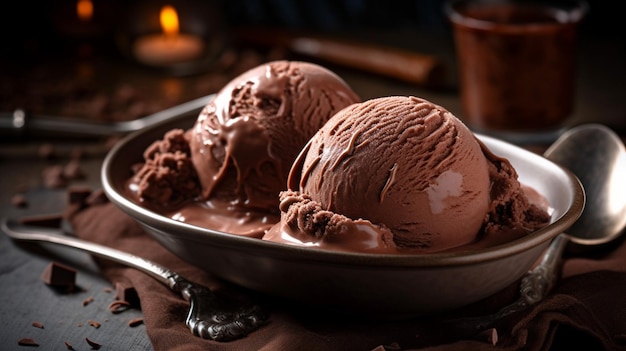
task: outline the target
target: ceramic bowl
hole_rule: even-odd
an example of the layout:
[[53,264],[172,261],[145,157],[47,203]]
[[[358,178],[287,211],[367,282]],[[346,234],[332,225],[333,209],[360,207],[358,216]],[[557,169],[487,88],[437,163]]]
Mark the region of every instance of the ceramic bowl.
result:
[[111,201],[140,224],[146,231],[171,252],[192,264],[240,286],[298,302],[319,304],[346,311],[365,311],[369,314],[391,318],[442,313],[473,303],[494,294],[513,283],[531,268],[555,236],[564,231],[576,221],[584,208],[584,191],[578,179],[569,171],[536,154],[508,143],[478,134],[479,139],[496,154],[508,158],[517,170],[521,182],[535,189],[548,200],[553,210],[551,224],[517,240],[498,246],[470,251],[416,255],[372,254],[333,252],[264,241],[213,230],[176,221],[142,207],[125,196],[125,183],[131,175],[131,165],[142,161],[143,150],[167,131],[173,128],[189,129],[193,124],[196,117],[189,117],[174,119],[129,135],[112,149],[105,159],[102,170],[103,189]]

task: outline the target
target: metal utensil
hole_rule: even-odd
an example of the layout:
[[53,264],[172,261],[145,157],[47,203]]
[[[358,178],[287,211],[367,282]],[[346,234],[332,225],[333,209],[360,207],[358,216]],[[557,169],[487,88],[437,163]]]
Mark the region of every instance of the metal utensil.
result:
[[351,68],[357,69],[404,81],[409,83],[432,88],[442,88],[445,81],[445,71],[443,63],[436,57],[432,55],[382,46],[346,40],[342,40],[328,36],[314,35],[310,33],[297,33],[253,27],[251,28],[240,28],[234,32],[234,37],[239,41],[244,43],[269,47],[280,47],[285,48],[296,54],[302,55]]
[[16,137],[33,136],[78,137],[104,137],[119,134],[124,134],[136,131],[146,127],[154,125],[162,121],[177,118],[181,118],[191,115],[196,115],[213,99],[214,93],[181,104],[135,120],[128,121],[106,122],[67,118],[55,116],[31,115],[21,108],[9,113],[0,113],[0,135]]
[[59,232],[39,228],[35,229],[23,225],[14,220],[4,218],[0,225],[1,229],[10,237],[15,240],[35,242],[45,242],[75,248],[89,253],[139,270],[151,276],[177,293],[190,303],[190,307],[186,320],[186,324],[194,335],[207,339],[219,341],[228,341],[240,338],[259,328],[266,320],[268,316],[259,306],[252,304],[244,305],[240,302],[234,303],[217,295],[206,287],[189,281],[172,271],[158,264],[134,255],[104,246],[64,235]]
[[598,124],[585,124],[571,129],[566,132],[545,151],[544,156],[554,162],[572,171],[580,180],[586,192],[586,203],[584,211],[579,218],[569,229],[567,233],[562,233],[554,238],[539,264],[522,278],[520,288],[520,296],[518,300],[489,316],[463,319],[462,324],[476,331],[487,329],[500,319],[513,313],[519,312],[543,299],[551,291],[559,277],[563,253],[569,243],[575,244],[579,249],[608,243],[620,235],[626,225],[626,186],[624,182],[626,178],[626,149],[620,138],[608,127]]

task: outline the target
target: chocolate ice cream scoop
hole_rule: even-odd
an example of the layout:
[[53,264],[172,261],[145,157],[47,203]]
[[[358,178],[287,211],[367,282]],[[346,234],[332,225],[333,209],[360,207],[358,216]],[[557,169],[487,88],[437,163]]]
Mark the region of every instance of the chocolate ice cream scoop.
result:
[[254,68],[234,79],[219,92],[216,97],[201,113],[191,133],[190,140],[192,160],[200,179],[203,198],[208,199],[214,197],[230,199],[238,206],[258,208],[277,208],[279,191],[285,189],[288,172],[294,159],[312,135],[337,111],[361,100],[340,77],[323,67],[310,63],[290,61],[275,61]]
[[325,68],[311,63],[288,61],[274,61],[256,67],[231,80],[200,113],[194,125],[189,129],[170,130],[163,139],[155,141],[144,153],[144,163],[140,165],[128,185],[132,197],[144,206],[175,220],[230,233],[260,238],[270,226],[277,222],[279,217],[279,192],[286,189],[288,173],[295,158],[313,134],[340,109],[360,101],[358,97],[340,77]]
[[522,234],[550,220],[546,212],[529,203],[509,162],[490,153],[462,122],[445,109],[419,97],[382,97],[353,105],[337,113],[311,140],[294,164],[289,180],[290,191],[281,195],[282,224],[271,231],[264,239],[349,251],[374,252],[432,252],[446,250],[475,242],[487,227],[492,232],[500,229]]

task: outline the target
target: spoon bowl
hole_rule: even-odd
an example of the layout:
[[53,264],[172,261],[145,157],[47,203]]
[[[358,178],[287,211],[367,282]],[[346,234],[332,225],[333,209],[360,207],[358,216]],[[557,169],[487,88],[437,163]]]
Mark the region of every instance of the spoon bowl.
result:
[[624,144],[618,136],[607,127],[597,124],[590,124],[573,128],[565,133],[544,153],[545,157],[575,173],[585,188],[587,197],[585,209],[579,218],[568,230],[566,234],[571,242],[580,246],[602,245],[611,241],[621,234],[626,224],[626,152]]
[[610,128],[597,124],[585,124],[571,129],[560,136],[544,153],[545,157],[576,175],[585,190],[586,201],[584,209],[580,216],[567,231],[556,236],[551,242],[540,263],[523,277],[520,284],[520,297],[513,303],[490,315],[456,321],[454,322],[467,332],[473,333],[490,327],[497,321],[506,316],[520,311],[542,300],[551,291],[559,277],[563,253],[571,242],[582,248],[587,249],[609,243],[618,237],[623,231],[626,224],[626,186],[623,181],[626,177],[626,149],[620,138]]

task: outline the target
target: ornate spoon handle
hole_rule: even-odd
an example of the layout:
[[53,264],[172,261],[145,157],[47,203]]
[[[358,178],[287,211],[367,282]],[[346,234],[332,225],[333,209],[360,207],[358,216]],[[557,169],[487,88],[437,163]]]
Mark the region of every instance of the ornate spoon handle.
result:
[[569,241],[567,234],[562,233],[555,237],[544,255],[540,264],[526,274],[522,279],[520,285],[520,296],[518,300],[510,305],[503,308],[496,312],[494,316],[496,320],[520,311],[540,301],[548,295],[555,285],[558,278],[562,261],[563,252]]
[[516,301],[502,308],[493,314],[486,316],[463,318],[447,322],[455,325],[455,327],[461,330],[463,334],[475,334],[491,327],[499,320],[509,315],[522,311],[540,301],[551,291],[557,281],[559,269],[561,265],[563,252],[569,241],[568,235],[563,233],[554,238],[544,255],[540,264],[526,274],[522,279],[520,283],[520,296]]
[[16,240],[27,241],[45,242],[75,248],[89,253],[136,269],[146,273],[167,286],[173,291],[179,294],[190,303],[190,309],[186,319],[186,324],[192,333],[203,338],[219,341],[228,341],[242,337],[259,328],[267,320],[267,315],[257,305],[244,306],[219,297],[207,288],[201,285],[190,282],[174,272],[158,264],[140,257],[112,248],[40,229],[34,230],[20,225],[4,218],[1,224],[1,229],[10,237]]

